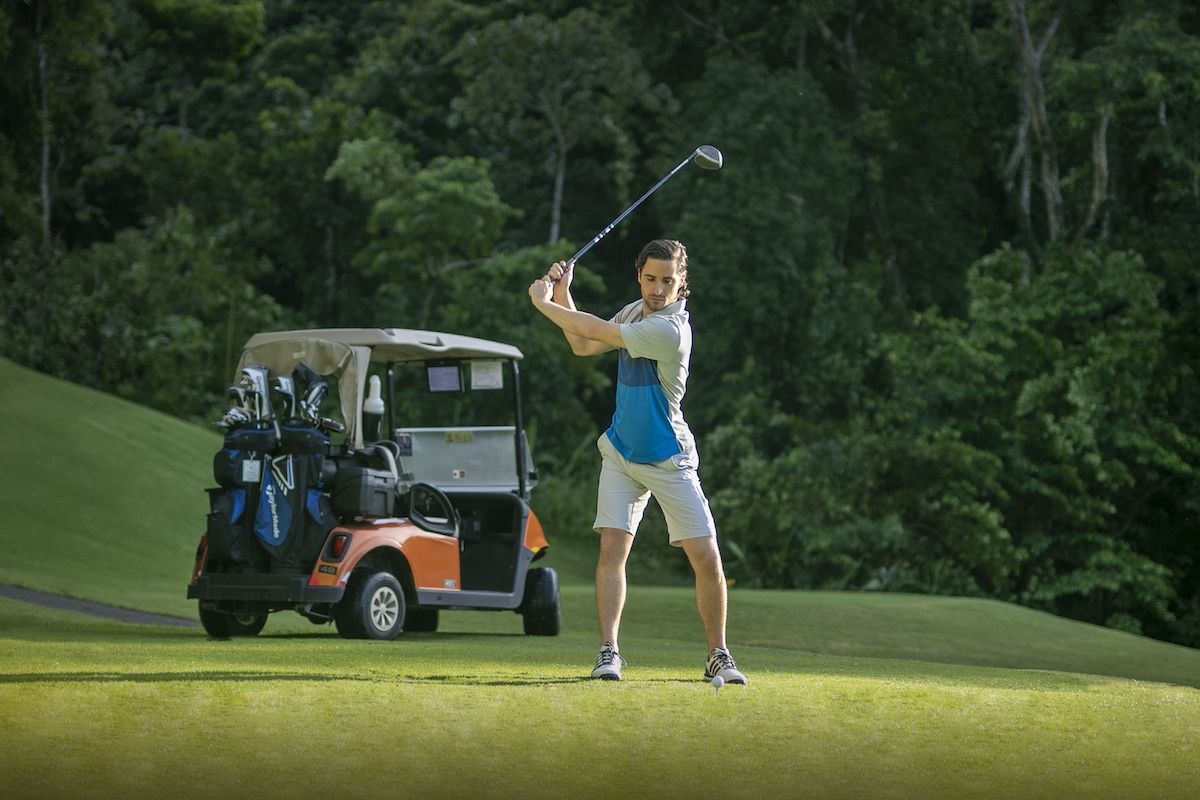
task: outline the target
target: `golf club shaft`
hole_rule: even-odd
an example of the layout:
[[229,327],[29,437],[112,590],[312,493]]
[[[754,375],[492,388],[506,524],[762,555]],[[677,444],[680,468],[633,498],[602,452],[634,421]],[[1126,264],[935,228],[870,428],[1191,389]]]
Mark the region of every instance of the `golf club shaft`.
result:
[[694,151],[645,193],[628,207],[615,219],[569,259],[569,263],[574,263],[587,252],[639,205],[663,185],[668,180],[688,163],[696,155]]

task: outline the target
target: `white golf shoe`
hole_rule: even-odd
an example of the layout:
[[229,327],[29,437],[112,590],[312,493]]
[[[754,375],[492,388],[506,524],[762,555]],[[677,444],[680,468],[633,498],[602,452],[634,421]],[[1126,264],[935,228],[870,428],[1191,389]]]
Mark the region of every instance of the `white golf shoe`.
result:
[[627,663],[611,643],[605,643],[601,648],[597,657],[594,668],[591,673],[591,677],[604,680],[622,680],[621,669]]
[[735,662],[727,649],[714,648],[710,653],[705,672],[704,679],[710,681],[716,676],[720,676],[725,684],[747,684],[748,680],[744,674],[738,670]]

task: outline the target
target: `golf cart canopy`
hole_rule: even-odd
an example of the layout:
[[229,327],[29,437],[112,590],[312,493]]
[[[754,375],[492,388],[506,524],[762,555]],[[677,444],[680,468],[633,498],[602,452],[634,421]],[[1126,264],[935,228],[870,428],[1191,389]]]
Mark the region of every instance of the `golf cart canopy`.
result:
[[274,374],[290,374],[301,361],[323,376],[339,373],[338,385],[342,414],[347,426],[347,441],[362,448],[362,403],[369,364],[449,359],[506,359],[516,361],[523,358],[521,351],[514,346],[466,336],[429,331],[389,328],[347,328],[343,329],[313,329],[260,333],[252,336],[244,346],[238,369],[255,364],[265,366]]

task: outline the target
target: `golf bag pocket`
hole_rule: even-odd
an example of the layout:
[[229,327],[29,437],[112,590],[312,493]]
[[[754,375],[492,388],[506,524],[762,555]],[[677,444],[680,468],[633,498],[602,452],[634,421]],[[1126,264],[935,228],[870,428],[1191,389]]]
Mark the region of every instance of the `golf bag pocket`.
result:
[[302,562],[314,560],[318,557],[330,532],[337,523],[328,496],[318,489],[308,489],[307,493],[303,543],[298,556]]
[[235,489],[224,492],[214,492],[211,503],[211,512],[207,518],[207,535],[209,559],[215,563],[245,564],[255,560],[256,551],[254,544],[247,534],[245,523],[245,490]]
[[[259,543],[270,555],[273,561],[285,566],[295,565],[308,558],[310,549],[319,548],[325,537],[308,523],[315,517],[310,508],[315,509],[318,524],[324,524],[330,515],[327,511],[329,500],[313,499],[313,495],[321,495],[320,490],[312,484],[318,482],[321,469],[320,457],[308,455],[280,455],[264,461],[257,510],[254,517],[253,528]],[[320,541],[310,545],[309,538],[320,535]]]
[[[255,534],[274,556],[281,555],[287,543],[291,529],[293,513],[292,495],[294,495],[294,485],[290,485],[292,458],[287,457],[279,459],[274,459],[269,462],[270,466],[262,475],[259,495],[260,500],[254,522]],[[278,474],[283,470],[288,470],[282,475]]]
[[287,454],[323,454],[329,442],[329,437],[312,426],[282,425],[280,439],[280,452]]
[[271,452],[277,448],[279,440],[274,427],[247,427],[229,433],[224,440],[224,447],[228,450],[259,453]]
[[258,485],[261,480],[262,462],[256,454],[229,448],[224,448],[215,455],[213,461],[213,470],[214,478],[219,485],[226,488],[233,488]]

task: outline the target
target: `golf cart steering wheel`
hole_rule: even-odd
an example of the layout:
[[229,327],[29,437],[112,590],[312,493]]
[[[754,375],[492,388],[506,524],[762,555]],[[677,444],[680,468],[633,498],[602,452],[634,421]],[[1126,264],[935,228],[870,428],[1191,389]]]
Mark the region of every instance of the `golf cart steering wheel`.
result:
[[[429,532],[459,538],[459,515],[446,494],[436,487],[427,483],[414,483],[409,490],[409,501],[408,518],[419,528]],[[445,512],[444,516],[427,516],[418,510],[418,499],[421,495],[430,498]]]

